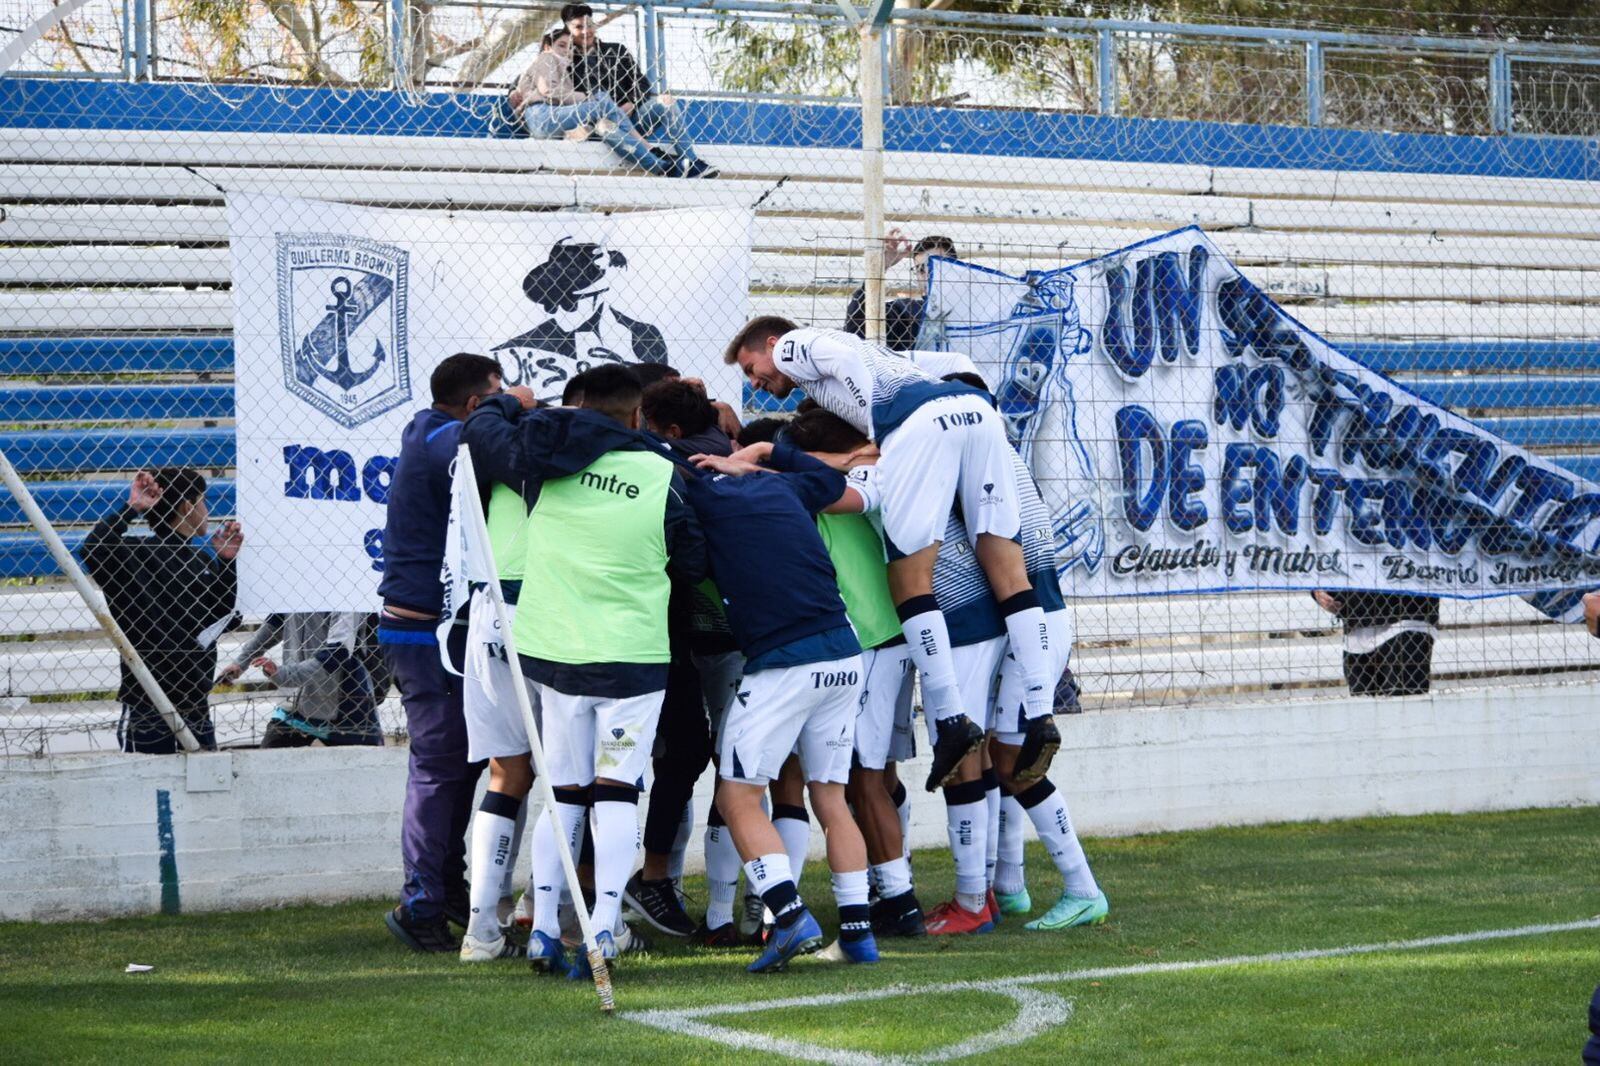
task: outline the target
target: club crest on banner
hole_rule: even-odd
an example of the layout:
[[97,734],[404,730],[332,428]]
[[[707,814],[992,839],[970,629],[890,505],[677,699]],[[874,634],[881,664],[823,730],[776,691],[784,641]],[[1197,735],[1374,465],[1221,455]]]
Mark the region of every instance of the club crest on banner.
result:
[[276,234],[279,345],[286,390],[341,425],[351,429],[410,401],[412,395],[406,338],[409,252],[396,246],[346,234]]

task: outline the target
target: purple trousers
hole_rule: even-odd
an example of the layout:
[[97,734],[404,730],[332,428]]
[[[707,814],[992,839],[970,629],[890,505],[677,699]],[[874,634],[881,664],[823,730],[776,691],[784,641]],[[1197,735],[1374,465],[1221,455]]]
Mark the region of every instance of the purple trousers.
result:
[[[486,763],[469,763],[460,678],[444,670],[431,623],[404,624],[386,617],[378,632],[381,650],[400,690],[409,736],[409,765],[401,837],[404,878],[401,901],[415,920],[428,921],[441,918],[448,898],[465,900],[466,837],[477,781]],[[456,626],[457,635],[464,636],[464,627]]]

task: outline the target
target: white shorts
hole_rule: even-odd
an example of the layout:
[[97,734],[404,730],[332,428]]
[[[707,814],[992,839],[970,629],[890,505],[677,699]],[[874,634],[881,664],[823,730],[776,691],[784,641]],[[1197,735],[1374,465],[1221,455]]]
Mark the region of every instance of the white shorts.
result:
[[[468,760],[474,762],[529,754],[530,747],[526,726],[513,686],[522,683],[528,692],[537,728],[540,717],[540,702],[536,686],[521,675],[520,670],[509,663],[492,603],[481,589],[472,595],[465,656],[467,675],[462,680],[462,704],[468,739]],[[514,620],[515,606],[507,604],[508,617]]]
[[855,749],[857,761],[866,770],[882,770],[892,757],[897,731],[902,725],[909,734],[915,668],[906,645],[898,643],[890,646],[862,651],[864,683],[860,695],[855,727]]
[[[1021,745],[1026,722],[1024,701],[1025,683],[1018,663],[1008,650],[1001,665],[993,708],[988,728],[994,731],[1002,744]],[[1058,680],[1069,664],[1074,635],[1073,614],[1069,608],[1047,613],[1046,618],[1050,642],[1052,684]]]
[[864,671],[860,655],[837,660],[764,670],[743,677],[719,738],[719,776],[735,782],[765,786],[775,777],[790,754],[798,751],[807,782],[847,783],[853,750],[855,718]]
[[738,690],[745,660],[740,652],[727,652],[713,655],[693,655],[692,660],[699,675],[703,698],[708,715],[710,735],[714,738],[719,736],[728,710]]
[[570,696],[542,683],[538,687],[543,710],[542,735],[551,782],[555,786],[588,786],[599,776],[629,784],[642,781],[649,762],[664,696],[664,690],[631,697]]
[[881,518],[890,559],[905,556],[942,541],[951,513],[958,501],[970,540],[984,533],[1012,539],[1020,533],[1019,494],[1016,485],[1015,453],[1007,439],[1001,418],[981,396],[960,394],[925,402],[880,444],[881,456],[878,467],[882,481]]
[[[963,710],[973,722],[985,729],[993,698],[995,681],[1006,649],[1006,637],[997,637],[977,643],[952,648],[952,661],[955,672]],[[936,721],[933,716],[924,714],[930,745],[937,742]]]

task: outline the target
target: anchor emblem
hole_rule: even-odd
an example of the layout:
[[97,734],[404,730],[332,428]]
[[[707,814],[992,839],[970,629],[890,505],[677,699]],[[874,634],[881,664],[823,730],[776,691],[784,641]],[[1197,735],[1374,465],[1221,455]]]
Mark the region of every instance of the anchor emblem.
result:
[[330,293],[334,302],[323,306],[329,312],[333,323],[332,368],[325,364],[317,366],[317,372],[346,393],[373,377],[382,366],[387,356],[380,339],[376,341],[371,364],[365,371],[352,370],[348,346],[349,340],[350,320],[360,315],[360,309],[352,296],[352,284],[348,277],[341,275],[334,278],[330,284]]

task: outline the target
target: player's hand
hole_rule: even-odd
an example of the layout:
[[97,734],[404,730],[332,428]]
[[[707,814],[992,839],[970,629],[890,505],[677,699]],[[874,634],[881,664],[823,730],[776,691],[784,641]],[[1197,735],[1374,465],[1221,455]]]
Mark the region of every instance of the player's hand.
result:
[[504,394],[516,398],[523,409],[533,409],[539,406],[539,402],[530,387],[520,385],[504,389]]
[[1591,635],[1600,636],[1600,589],[1585,594],[1582,601],[1584,612],[1585,626]]
[[884,239],[884,266],[886,270],[911,256],[912,242],[899,228],[889,230]]
[[763,468],[753,463],[737,460],[731,457],[715,456],[701,453],[690,458],[700,468],[732,476],[742,476],[752,473],[762,473]]
[[1339,615],[1342,610],[1342,601],[1325,591],[1316,589],[1312,594],[1317,604],[1330,614]]
[[231,684],[236,681],[242,675],[243,669],[235,663],[230,663],[223,667],[218,676],[216,682],[217,685]]
[[149,471],[140,471],[136,475],[130,488],[128,504],[136,512],[143,513],[149,510],[162,497],[162,489]]
[[717,424],[724,434],[731,438],[736,438],[739,432],[743,427],[736,411],[726,402],[712,400],[712,405],[717,413]]
[[746,446],[735,451],[729,458],[743,463],[752,464],[764,463],[770,456],[774,447],[773,442],[763,441]]
[[235,520],[224,523],[211,538],[211,544],[218,557],[226,561],[234,559],[237,555],[244,542],[241,526]]
[[258,667],[266,677],[270,679],[274,677],[278,671],[278,666],[272,659],[265,657],[258,657],[252,661],[252,665]]

